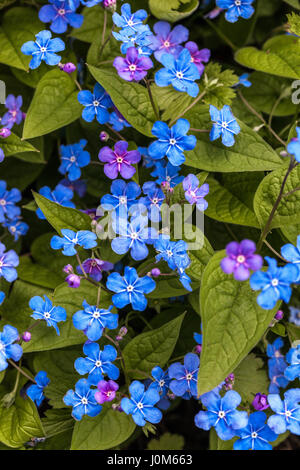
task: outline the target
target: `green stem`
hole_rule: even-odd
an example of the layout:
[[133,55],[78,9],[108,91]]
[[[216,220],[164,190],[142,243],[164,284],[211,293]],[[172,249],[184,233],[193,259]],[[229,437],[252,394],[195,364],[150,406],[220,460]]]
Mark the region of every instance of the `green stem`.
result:
[[159,112],[155,103],[151,89],[150,85],[147,79],[144,78],[144,81],[146,85],[150,101],[155,115],[157,120],[160,120],[160,117]]
[[8,364],[10,364],[15,368],[23,375],[29,380],[35,384],[36,384],[36,381],[26,373],[16,364],[15,363],[13,360],[9,359],[6,360],[10,363]]
[[268,240],[264,240],[265,245],[278,257],[286,263],[287,263],[287,260],[280,255],[267,241]]
[[117,348],[118,354],[120,357],[122,367],[124,375],[127,388],[129,388],[130,382],[129,384],[129,380],[126,369],[124,357],[122,353],[122,351],[118,342],[117,342],[107,334],[104,334],[105,337],[114,344],[115,347]]
[[235,51],[239,50],[238,49],[238,47],[232,43],[232,41],[220,30],[215,25],[215,24],[208,19],[203,17],[203,18],[206,22],[220,37],[222,39]]
[[203,98],[206,93],[206,90],[204,90],[187,108],[169,123],[169,127],[171,127],[177,120],[183,116],[191,109]]
[[112,127],[107,124],[105,124],[106,127],[117,136],[119,136],[117,137],[121,140],[125,140],[119,132],[115,131]]

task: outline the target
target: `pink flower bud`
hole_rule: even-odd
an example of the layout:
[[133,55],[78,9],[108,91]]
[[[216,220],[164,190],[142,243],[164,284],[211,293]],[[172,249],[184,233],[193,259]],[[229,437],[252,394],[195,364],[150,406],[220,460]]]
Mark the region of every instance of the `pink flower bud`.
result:
[[99,136],[101,141],[104,142],[108,141],[109,139],[109,134],[107,132],[103,131],[101,131]]
[[283,311],[279,310],[279,312],[278,310],[275,316],[275,318],[278,322],[279,321],[283,318],[284,314]]
[[161,273],[160,269],[158,268],[154,268],[150,271],[152,272],[150,273],[152,277],[159,277]]
[[76,66],[71,62],[67,62],[69,63],[64,64],[61,70],[69,74],[70,74],[76,70]]
[[31,339],[31,333],[29,331],[25,331],[22,335],[22,340],[25,342],[29,342]]
[[257,393],[255,396],[253,401],[252,404],[255,409],[259,411],[267,409],[269,406],[267,398],[268,397],[264,394]]
[[73,269],[72,265],[68,264],[64,266],[63,271],[68,274],[72,274],[73,273]]
[[0,135],[2,138],[6,138],[10,136],[11,134],[11,130],[7,128],[2,128],[0,131]]
[[65,279],[69,286],[69,287],[74,288],[78,288],[80,285],[81,278],[77,275],[75,274],[71,274]]

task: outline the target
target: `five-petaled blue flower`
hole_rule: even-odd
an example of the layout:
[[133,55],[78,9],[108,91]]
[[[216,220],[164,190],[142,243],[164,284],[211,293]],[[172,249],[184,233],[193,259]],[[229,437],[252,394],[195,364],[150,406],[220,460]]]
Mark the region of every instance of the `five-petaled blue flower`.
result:
[[75,391],[69,390],[66,394],[63,399],[64,403],[68,406],[73,406],[72,415],[75,420],[81,420],[84,415],[89,415],[87,416],[93,417],[97,416],[102,410],[102,406],[98,404],[95,398],[95,394],[98,389],[90,389],[90,383],[85,379],[80,379],[75,386]]
[[112,33],[116,40],[123,42],[122,43],[120,50],[121,50],[122,54],[126,54],[127,50],[131,47],[135,47],[138,49],[137,45],[143,49],[141,50],[149,50],[149,55],[151,55],[152,51],[148,46],[151,44],[152,33],[148,25],[143,25],[140,30],[132,34],[130,33],[129,35],[121,31],[118,33],[114,32]]
[[174,166],[169,162],[165,160],[161,161],[156,161],[154,162],[151,158],[151,162],[154,163],[154,170],[152,172],[150,176],[157,177],[156,182],[157,184],[161,185],[164,189],[168,190],[173,188],[183,181],[184,176],[179,175],[179,171],[182,169],[178,166]]
[[109,124],[111,124],[112,128],[117,131],[119,132],[125,128],[123,127],[131,127],[131,126],[120,112],[116,109],[110,115],[109,120]]
[[182,185],[185,192],[185,197],[187,201],[191,204],[196,204],[197,210],[204,211],[208,207],[208,203],[204,198],[209,192],[209,184],[206,183],[199,187],[199,181],[197,177],[193,174],[189,174],[183,181]]
[[[69,188],[62,184],[58,184],[53,191],[47,186],[42,187],[39,191],[39,195],[40,194],[51,201],[52,201],[64,207],[75,208],[75,204],[71,200],[74,194],[72,189]],[[39,207],[36,212],[39,219],[45,220],[46,218]]]
[[19,258],[17,254],[14,250],[10,250],[6,252],[5,251],[5,245],[0,242],[0,278],[4,276],[5,281],[12,282],[16,280],[18,276],[17,271],[15,268],[19,265]]
[[134,422],[139,426],[145,426],[147,421],[153,424],[159,423],[162,418],[162,412],[154,406],[160,401],[160,397],[159,392],[155,389],[150,387],[145,391],[145,385],[140,382],[136,380],[131,383],[129,389],[131,397],[129,398],[123,398],[121,402],[121,407],[124,412],[128,415],[132,415]]
[[139,185],[132,181],[125,183],[125,180],[118,179],[112,182],[111,189],[111,194],[104,195],[101,199],[101,205],[102,209],[110,211],[110,210],[114,210],[116,214],[123,218],[127,219],[128,213],[129,208],[134,204],[141,193],[141,189]]
[[249,416],[248,425],[244,428],[236,430],[236,434],[240,438],[236,441],[235,441],[233,446],[234,450],[272,450],[272,446],[269,442],[275,441],[277,439],[278,435],[273,432],[266,423],[267,415],[262,411],[256,411]]
[[0,332],[0,372],[7,368],[8,364],[7,360],[12,359],[15,361],[19,361],[23,353],[22,347],[18,344],[13,344],[19,340],[19,334],[16,328],[10,325],[5,325],[2,332]]
[[300,326],[300,309],[293,306],[289,306],[290,315],[289,318],[289,322],[293,323],[298,326]]
[[117,27],[122,28],[121,31],[124,34],[128,36],[135,34],[136,32],[143,31],[144,27],[143,21],[147,18],[148,15],[146,11],[142,9],[137,11],[134,13],[131,12],[131,5],[127,3],[121,6],[121,15],[115,12],[112,17],[114,23]]
[[286,378],[290,381],[294,381],[297,377],[300,378],[300,344],[298,344],[296,348],[291,348],[288,353],[286,357],[287,361],[290,365],[285,369],[284,374]]
[[140,198],[139,203],[143,206],[148,210],[149,219],[154,222],[159,222],[161,219],[161,206],[165,200],[165,196],[161,188],[158,187],[155,182],[150,181],[143,184],[143,193],[147,196]]
[[111,312],[112,306],[107,309],[101,308],[89,305],[84,299],[83,304],[84,309],[76,312],[73,316],[73,323],[75,327],[79,330],[83,330],[87,337],[91,341],[97,341],[102,335],[105,328],[112,329],[117,328],[118,324],[118,315]]
[[115,231],[119,236],[113,239],[111,243],[111,246],[114,252],[118,254],[124,254],[130,250],[131,257],[137,261],[145,259],[148,255],[149,251],[146,244],[152,244],[154,237],[157,237],[157,231],[153,228],[148,228],[148,217],[139,216],[137,217],[132,217],[130,222],[129,222],[123,218],[117,218],[117,220],[113,222],[113,227]]
[[217,139],[221,136],[223,145],[230,147],[234,145],[235,141],[234,136],[240,133],[240,127],[232,113],[230,107],[226,104],[220,111],[214,106],[210,104],[210,112],[211,118],[213,122],[213,126],[210,132],[210,140],[213,141]]
[[144,294],[148,294],[154,290],[156,286],[155,281],[148,276],[139,277],[135,268],[126,266],[124,272],[124,276],[121,276],[117,271],[109,275],[106,285],[108,289],[117,293],[112,296],[112,303],[118,308],[122,308],[131,303],[134,310],[141,311],[145,311],[147,304],[147,300]]
[[287,146],[287,150],[292,156],[293,154],[295,158],[299,163],[300,161],[300,127],[296,127],[297,136],[296,138],[292,138],[288,145]]
[[297,247],[292,244],[287,244],[283,246],[282,245],[281,252],[282,256],[290,263],[294,264],[297,266],[298,270],[298,276],[296,280],[297,283],[300,282],[300,234],[297,238]]
[[10,219],[14,219],[20,215],[21,211],[19,207],[15,206],[15,203],[21,201],[21,192],[16,188],[10,189],[12,190],[7,190],[7,186],[5,181],[1,180],[0,183],[0,223],[4,222],[6,218]]
[[43,391],[44,393],[44,388],[50,383],[50,379],[47,377],[47,373],[44,371],[39,371],[37,375],[34,378],[36,384],[30,385],[26,391],[27,396],[39,407],[43,401],[45,397]]
[[86,342],[83,347],[83,351],[86,356],[85,358],[80,357],[75,360],[74,366],[77,372],[81,375],[89,374],[88,377],[88,382],[93,385],[97,385],[99,381],[103,380],[105,374],[110,378],[108,379],[116,380],[118,379],[120,371],[112,362],[116,360],[117,356],[117,350],[111,345],[105,345],[102,352],[98,343],[90,342]]
[[254,8],[252,6],[253,0],[216,0],[216,6],[222,9],[226,9],[225,17],[227,21],[233,23],[237,21],[239,17],[246,19],[250,18],[254,12]]
[[29,228],[28,224],[21,220],[21,218],[17,218],[13,220],[8,220],[4,222],[3,226],[6,227],[11,234],[14,238],[14,242],[18,240],[20,236],[26,235],[26,232],[27,234]]
[[48,65],[54,66],[59,64],[61,60],[61,56],[57,55],[56,53],[64,50],[65,46],[64,42],[59,38],[51,39],[52,35],[50,31],[44,30],[36,34],[36,41],[29,41],[23,44],[21,48],[21,52],[26,55],[32,55],[32,58],[28,66],[32,69],[38,68],[43,60]]
[[232,439],[236,434],[236,429],[241,429],[246,427],[248,423],[248,414],[244,411],[239,411],[235,409],[241,404],[241,396],[236,392],[230,389],[222,399],[219,394],[213,391],[205,394],[201,396],[202,403],[207,409],[207,411],[200,411],[195,417],[195,422],[196,426],[207,431],[213,427],[214,427],[220,439],[226,441]]
[[186,393],[190,396],[197,397],[197,379],[199,368],[199,356],[193,353],[188,353],[184,358],[184,366],[180,362],[171,364],[168,370],[168,374],[170,379],[172,379],[169,385],[170,390],[177,396],[184,396]]
[[169,389],[169,385],[171,380],[169,376],[168,370],[164,371],[161,367],[157,366],[156,366],[152,369],[151,373],[151,377],[152,376],[154,380],[150,385],[151,388],[155,388],[159,393],[161,397],[164,397],[167,393]]
[[253,274],[250,279],[250,285],[253,290],[262,290],[262,292],[258,295],[257,300],[258,305],[265,309],[270,309],[274,308],[278,300],[282,300],[287,303],[289,302],[292,292],[291,283],[295,282],[298,276],[298,269],[295,265],[290,263],[282,267],[277,267],[277,261],[267,256],[265,258],[270,266],[266,272],[258,271]]
[[187,251],[187,243],[182,240],[176,241],[178,242],[171,241],[167,235],[159,235],[158,239],[155,241],[154,245],[155,249],[158,253],[156,256],[156,260],[157,262],[163,259],[167,262],[169,267],[173,270],[180,266],[181,268],[185,268],[190,264],[190,260]]
[[185,119],[179,119],[170,129],[167,124],[161,121],[156,121],[152,129],[152,134],[158,138],[158,140],[150,144],[148,151],[151,158],[155,160],[159,160],[166,156],[173,166],[180,166],[185,160],[184,151],[193,150],[196,145],[196,137],[192,135],[187,135],[191,124]]
[[[50,4],[42,6],[39,12],[39,18],[42,22],[47,23],[51,23],[50,28],[53,32],[58,34],[63,33],[67,31],[68,24],[74,28],[78,28],[81,27],[84,18],[83,15],[75,13],[73,8],[71,8],[69,0],[64,1],[58,0],[48,0]],[[73,0],[73,3],[76,9],[79,6],[80,2],[79,0]]]
[[45,294],[44,299],[39,296],[35,296],[30,299],[29,304],[30,308],[33,310],[33,314],[30,316],[36,320],[45,320],[48,327],[53,326],[57,334],[57,335],[61,335],[57,325],[58,322],[66,321],[67,317],[66,310],[62,307],[58,306],[54,306],[49,298]]
[[163,54],[160,61],[165,67],[157,71],[155,75],[155,83],[161,87],[165,87],[171,84],[177,91],[186,92],[191,96],[195,98],[198,94],[199,90],[198,84],[194,81],[200,78],[200,74],[196,65],[191,60],[191,55],[188,49],[183,49],[177,58],[170,54]]
[[77,252],[75,248],[76,245],[86,249],[90,249],[97,246],[97,235],[92,232],[87,230],[83,230],[76,232],[69,229],[62,229],[61,232],[64,237],[60,237],[56,235],[53,236],[50,243],[52,249],[58,250],[59,249],[63,249],[62,253],[66,256],[74,256]]
[[90,162],[90,152],[83,150],[87,143],[88,140],[82,139],[77,143],[66,145],[60,145],[61,159],[61,164],[59,168],[60,173],[67,176],[70,181],[74,181],[79,179],[81,175],[81,168],[87,166]]
[[93,93],[88,90],[83,90],[78,93],[78,100],[84,107],[82,113],[82,117],[85,121],[89,122],[93,121],[95,117],[100,124],[104,124],[108,122],[110,117],[109,108],[113,105],[111,99],[107,93],[102,86],[97,82],[94,87]]
[[247,73],[242,74],[239,78],[239,80],[237,84],[238,85],[242,85],[247,88],[251,87],[252,85],[252,83],[248,80],[249,74]]
[[276,414],[269,417],[268,422],[269,427],[277,434],[283,434],[288,430],[294,434],[300,435],[300,388],[290,389],[284,393],[284,400],[281,399],[279,394],[272,394],[268,395],[268,402],[271,408]]

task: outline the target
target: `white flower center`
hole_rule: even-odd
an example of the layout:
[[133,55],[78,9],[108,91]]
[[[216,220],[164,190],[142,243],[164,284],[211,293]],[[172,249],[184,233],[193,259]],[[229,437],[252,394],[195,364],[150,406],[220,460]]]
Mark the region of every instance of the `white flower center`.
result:
[[135,289],[134,288],[132,285],[128,285],[127,287],[127,291],[130,292],[131,292]]
[[223,411],[219,411],[218,416],[221,420],[222,419],[225,417],[225,412]]
[[258,434],[255,432],[252,432],[251,436],[254,440],[255,439],[258,437]]
[[47,51],[46,47],[41,47],[40,50],[43,54],[44,53]]
[[286,417],[289,418],[292,416],[292,412],[288,410],[285,412]]
[[128,20],[128,26],[133,26],[134,24],[132,20],[130,20],[132,19]]
[[165,382],[164,380],[160,380],[159,382],[159,386],[162,387],[164,386]]
[[59,15],[64,15],[65,14],[65,10],[63,9],[59,9],[58,12]]
[[116,163],[122,163],[123,162],[123,158],[121,157],[117,157],[116,161],[118,162]]
[[83,397],[81,401],[81,402],[83,405],[87,405],[88,403],[88,402],[87,398]]
[[98,360],[95,362],[95,366],[97,367],[101,367],[102,363],[100,360]]
[[176,77],[179,79],[183,79],[184,76],[182,72],[181,71],[177,71],[176,73]]
[[44,314],[44,318],[47,319],[49,319],[51,316],[49,312],[45,312]]
[[93,315],[93,319],[94,318],[96,319],[100,317],[100,314],[98,310],[97,310],[93,313],[92,317]]
[[245,256],[241,255],[240,254],[237,258],[238,263],[242,264],[244,263],[246,259]]
[[186,378],[189,382],[192,378],[194,376],[190,373],[189,372],[186,376]]
[[241,0],[235,0],[235,5],[237,6],[241,6]]
[[137,239],[138,237],[138,233],[134,232],[132,232],[131,235],[131,239]]
[[0,201],[0,205],[4,206],[5,204],[6,206],[6,200],[5,199],[1,199]]
[[143,409],[143,403],[139,402],[137,405],[138,409],[141,409],[139,410]]
[[164,43],[164,47],[169,48],[170,46],[170,42],[166,40]]
[[75,162],[76,161],[76,157],[75,156],[71,156],[70,158],[70,162]]
[[228,122],[222,122],[222,124],[221,124],[224,129],[227,129],[228,124],[226,123]]
[[136,66],[135,64],[130,64],[129,67],[130,72],[131,71],[135,71],[137,67]]
[[122,204],[126,204],[127,202],[127,197],[125,196],[123,196],[119,198],[120,203]]
[[172,138],[171,137],[169,141],[170,145],[175,145],[176,143],[176,139]]
[[94,99],[93,104],[95,107],[99,106],[100,102],[99,104],[99,101],[95,100]]
[[1,351],[5,350],[5,346],[4,343],[0,341],[0,351]]
[[271,283],[273,287],[277,287],[279,283],[278,279],[273,279],[271,282]]

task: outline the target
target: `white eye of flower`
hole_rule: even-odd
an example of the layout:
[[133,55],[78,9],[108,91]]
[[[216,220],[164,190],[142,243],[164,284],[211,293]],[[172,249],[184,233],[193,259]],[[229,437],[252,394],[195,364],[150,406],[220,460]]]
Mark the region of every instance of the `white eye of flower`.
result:
[[138,233],[134,232],[132,232],[131,235],[131,239],[137,239],[138,237]]
[[95,362],[95,366],[97,367],[101,367],[102,363],[100,360],[98,360]]
[[5,199],[1,199],[0,201],[0,205],[4,206],[5,204],[6,206],[6,200]]
[[94,99],[93,104],[95,107],[99,106],[100,102],[99,104],[99,101],[95,100]]
[[123,158],[121,157],[117,157],[116,161],[118,162],[116,163],[122,163],[123,162]]
[[169,41],[165,41],[164,43],[164,47],[169,48],[170,46],[170,42]]
[[224,129],[227,129],[228,124],[226,123],[228,122],[222,122],[222,124],[221,124]]
[[162,387],[164,386],[165,382],[164,380],[160,380],[159,382],[159,386]]
[[0,351],[4,350],[5,348],[5,346],[3,342],[0,342]]
[[176,77],[179,79],[183,79],[184,76],[182,72],[181,71],[177,71],[176,73]]
[[258,434],[255,432],[252,432],[251,436],[254,440],[255,439],[258,437]]
[[292,412],[288,410],[285,412],[286,417],[289,418],[292,416]]
[[235,5],[237,6],[241,6],[241,0],[235,0]]
[[273,279],[271,282],[271,283],[273,287],[277,287],[279,283],[278,279]]
[[218,416],[219,418],[223,419],[225,416],[225,412],[223,411],[219,411]]
[[167,253],[168,257],[171,257],[173,254],[171,250],[166,250],[166,255]]
[[238,263],[242,264],[243,263],[244,263],[246,259],[245,260],[245,256],[241,255],[240,254],[237,258]]
[[194,376],[190,373],[189,372],[186,376],[186,378],[189,382],[192,378]]
[[134,24],[132,20],[130,20],[132,19],[128,20],[128,26],[133,26]]
[[96,319],[100,317],[100,314],[98,310],[97,310],[93,313],[92,317],[93,315],[93,319],[94,318]]
[[131,71],[135,71],[137,67],[135,64],[130,64],[129,67],[130,72]]
[[172,138],[170,138],[169,142],[171,145],[175,145],[176,143],[176,139]]
[[127,287],[127,291],[130,292],[131,292],[135,289],[134,288],[132,285],[128,285]]
[[87,398],[83,397],[81,401],[81,402],[83,405],[87,405],[88,403],[88,402]]
[[120,203],[122,204],[126,204],[127,202],[127,197],[125,196],[123,196],[119,198]]
[[44,53],[47,51],[46,47],[41,47],[40,50],[43,54]]
[[64,15],[65,14],[65,10],[63,9],[59,9],[58,12],[59,15]]
[[76,161],[76,157],[75,156],[71,156],[70,158],[70,162],[75,162]]
[[49,319],[51,316],[49,312],[45,312],[44,314],[44,318],[47,319]]
[[139,402],[137,405],[138,409],[141,409],[139,410],[143,409],[143,403]]

